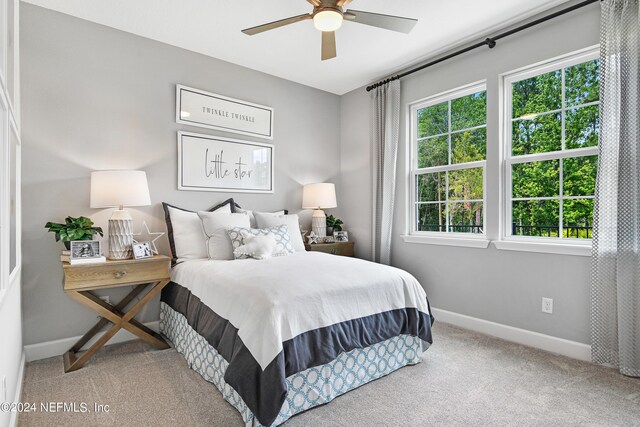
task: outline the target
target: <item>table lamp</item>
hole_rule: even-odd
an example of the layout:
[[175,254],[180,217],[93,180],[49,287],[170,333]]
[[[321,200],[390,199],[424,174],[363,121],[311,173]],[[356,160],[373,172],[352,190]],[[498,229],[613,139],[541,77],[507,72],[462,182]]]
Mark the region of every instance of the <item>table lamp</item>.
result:
[[303,187],[303,209],[314,209],[312,217],[312,230],[317,236],[322,237],[326,236],[326,215],[322,209],[337,207],[335,188],[334,184],[330,183],[316,183],[312,184],[308,184]]
[[90,208],[102,208],[117,207],[108,222],[109,254],[109,259],[127,259],[132,257],[133,229],[133,221],[125,206],[147,206],[151,204],[146,175],[145,171],[127,170],[106,170],[91,172]]

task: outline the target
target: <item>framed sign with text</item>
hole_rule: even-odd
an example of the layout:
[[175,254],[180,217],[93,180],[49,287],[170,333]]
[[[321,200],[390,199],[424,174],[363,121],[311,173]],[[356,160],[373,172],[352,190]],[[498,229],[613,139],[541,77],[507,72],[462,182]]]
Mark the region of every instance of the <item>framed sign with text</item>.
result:
[[274,147],[270,144],[252,142],[186,132],[178,132],[178,190],[207,191],[260,193],[274,193]]
[[273,120],[274,112],[273,108],[239,100],[181,85],[176,85],[176,123],[213,129],[268,139],[273,139]]

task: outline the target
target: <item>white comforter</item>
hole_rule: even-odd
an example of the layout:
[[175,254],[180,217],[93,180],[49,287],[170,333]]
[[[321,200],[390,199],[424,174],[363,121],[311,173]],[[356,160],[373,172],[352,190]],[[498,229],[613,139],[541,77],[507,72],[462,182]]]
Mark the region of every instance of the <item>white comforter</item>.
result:
[[399,269],[357,259],[314,252],[299,252],[292,255],[261,260],[252,259],[228,261],[192,260],[176,265],[172,271],[172,280],[189,290],[216,313],[231,322],[238,330],[238,334],[263,370],[282,350],[282,343],[304,332],[346,321],[395,309],[416,308],[425,314],[429,313],[426,294],[418,282],[411,274]]

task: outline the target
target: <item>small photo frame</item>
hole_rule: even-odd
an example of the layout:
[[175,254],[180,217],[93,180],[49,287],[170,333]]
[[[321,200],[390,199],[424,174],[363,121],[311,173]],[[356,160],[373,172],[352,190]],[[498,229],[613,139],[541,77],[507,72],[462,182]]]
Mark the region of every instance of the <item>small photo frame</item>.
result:
[[135,259],[141,259],[150,258],[153,256],[153,252],[151,248],[150,242],[141,242],[132,244],[133,254]]
[[347,242],[349,241],[348,236],[348,232],[346,231],[334,231],[333,236],[335,242]]
[[327,236],[323,238],[323,243],[333,243],[335,240],[333,236]]
[[101,245],[100,241],[94,240],[81,240],[77,241],[70,241],[70,260],[88,259],[101,258]]

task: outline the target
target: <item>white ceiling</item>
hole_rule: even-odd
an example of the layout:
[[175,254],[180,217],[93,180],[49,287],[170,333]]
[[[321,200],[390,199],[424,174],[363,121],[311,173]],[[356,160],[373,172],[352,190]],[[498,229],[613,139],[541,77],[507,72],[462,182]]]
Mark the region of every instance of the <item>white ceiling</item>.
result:
[[562,3],[567,0],[353,0],[348,8],[372,12],[418,18],[418,23],[409,35],[348,22],[336,33],[338,57],[324,62],[320,60],[321,35],[313,26],[312,20],[301,22],[253,36],[242,34],[241,29],[292,16],[311,12],[312,6],[304,0],[225,0],[22,0],[30,3],[203,54],[340,95],[384,77],[401,69],[471,38],[486,36],[487,32],[521,20]]

